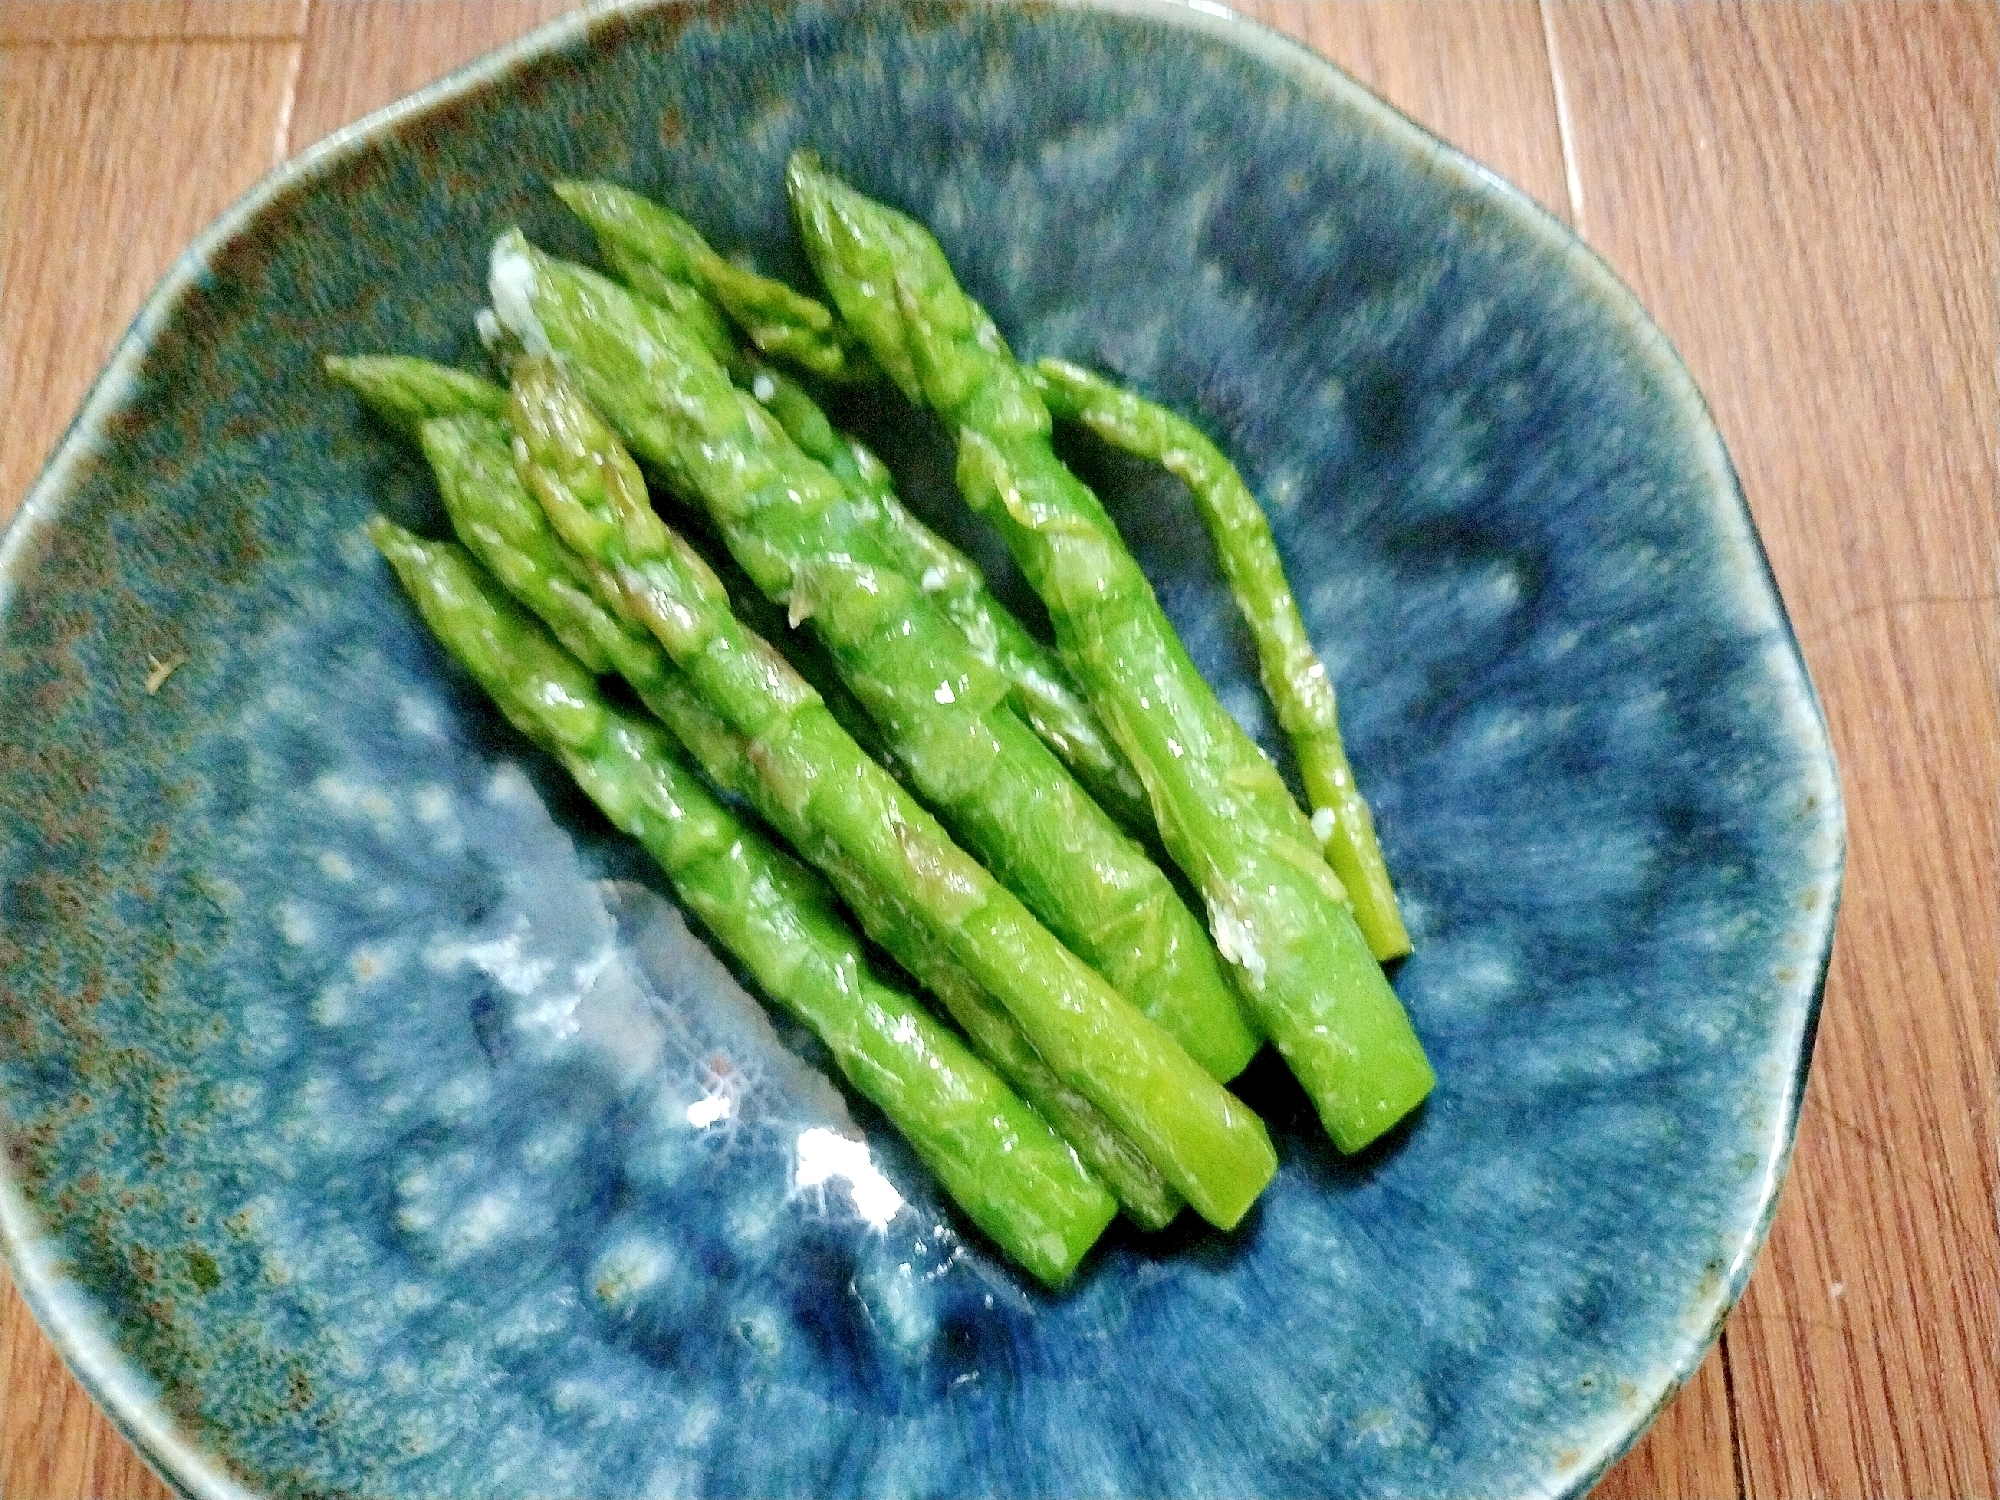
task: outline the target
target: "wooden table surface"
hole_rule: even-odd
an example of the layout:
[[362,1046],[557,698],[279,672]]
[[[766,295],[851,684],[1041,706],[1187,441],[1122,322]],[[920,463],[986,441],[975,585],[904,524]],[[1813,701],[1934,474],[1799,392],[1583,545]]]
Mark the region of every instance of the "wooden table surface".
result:
[[[1996,701],[1996,94],[2000,83],[2000,9],[1986,3],[1627,3],[1623,0],[1248,0],[1245,11],[1298,36],[1570,222],[1636,291],[1688,360],[1726,437],[1828,717],[1844,780],[1850,844],[1843,910],[1792,1171],[1768,1248],[1712,1356],[1596,1495],[1669,1497],[1990,1497],[2000,1488],[2000,1248],[1996,1243],[1996,866],[2000,859],[2000,703]],[[272,166],[330,131],[565,8],[563,0],[0,0],[0,372],[0,521],[11,515],[120,331],[171,259],[206,222]],[[26,1500],[167,1494],[76,1387],[6,1281],[0,1295],[0,1495]]]

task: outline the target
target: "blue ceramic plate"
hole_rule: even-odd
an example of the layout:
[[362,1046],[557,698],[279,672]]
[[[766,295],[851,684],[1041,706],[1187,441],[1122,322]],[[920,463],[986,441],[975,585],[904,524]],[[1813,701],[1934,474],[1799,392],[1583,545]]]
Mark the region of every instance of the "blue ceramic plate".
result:
[[[205,233],[143,312],[6,539],[0,574],[0,1061],[6,1250],[27,1298],[86,1383],[155,1464],[193,1495],[1564,1495],[1580,1493],[1702,1359],[1764,1236],[1791,1142],[1839,886],[1843,823],[1822,720],[1720,441],[1684,368],[1623,287],[1559,225],[1306,52],[1206,7],[638,4],[566,21],[306,154]],[[811,1043],[768,1022],[657,893],[662,883],[485,705],[426,638],[357,529],[372,508],[435,528],[439,511],[419,464],[317,373],[321,352],[399,349],[469,363],[487,242],[515,220],[556,250],[587,253],[545,186],[556,175],[606,174],[680,205],[725,249],[802,280],[779,168],[798,143],[927,221],[1020,351],[1094,362],[1205,423],[1267,501],[1407,901],[1417,951],[1394,975],[1443,1081],[1412,1127],[1361,1160],[1338,1159],[1279,1070],[1259,1064],[1241,1086],[1272,1122],[1284,1168],[1239,1234],[1113,1235],[1062,1296],[1026,1286],[953,1217],[876,1117],[827,1083]],[[1287,765],[1187,498],[1147,470],[1080,442],[1070,457],[1104,492],[1223,698]],[[951,517],[939,434],[887,402],[849,413],[903,467],[920,508]]]

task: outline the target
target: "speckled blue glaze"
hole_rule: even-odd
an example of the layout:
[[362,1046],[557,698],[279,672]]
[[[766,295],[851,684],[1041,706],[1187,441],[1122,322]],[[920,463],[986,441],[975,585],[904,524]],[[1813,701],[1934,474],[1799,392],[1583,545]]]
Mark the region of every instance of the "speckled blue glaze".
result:
[[[0,550],[0,1228],[23,1292],[115,1420],[191,1495],[1577,1495],[1701,1359],[1761,1243],[1788,1155],[1838,893],[1843,825],[1823,724],[1723,450],[1686,372],[1626,292],[1556,224],[1306,53],[1233,20],[1139,0],[1090,8],[799,4],[633,7],[565,23],[288,167],[201,239],[143,314]],[[767,1023],[656,893],[665,887],[484,705],[426,638],[356,529],[371,508],[437,527],[422,468],[316,373],[320,352],[397,349],[470,362],[486,243],[513,220],[555,250],[585,251],[544,188],[553,175],[608,174],[677,203],[723,248],[803,280],[779,173],[796,143],[929,222],[1019,351],[1092,361],[1203,422],[1267,501],[1406,901],[1417,950],[1394,974],[1442,1080],[1416,1121],[1360,1160],[1338,1159],[1281,1071],[1261,1061],[1240,1084],[1279,1138],[1283,1171],[1238,1234],[1113,1235],[1062,1296],[1027,1287],[956,1222],[872,1112],[827,1085],[810,1039]],[[1067,452],[1107,499],[1224,701],[1287,763],[1190,502],[1163,477],[1072,434]],[[954,507],[941,435],[888,397],[846,409],[906,475],[912,498],[1018,585]],[[825,1177],[804,1147],[861,1131],[869,1160]]]

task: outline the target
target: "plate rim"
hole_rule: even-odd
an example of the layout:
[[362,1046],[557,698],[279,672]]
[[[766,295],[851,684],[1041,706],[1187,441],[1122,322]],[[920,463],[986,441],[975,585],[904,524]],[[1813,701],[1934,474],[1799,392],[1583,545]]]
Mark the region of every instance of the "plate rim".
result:
[[[1788,738],[1817,753],[1801,759],[1822,776],[1817,832],[1832,842],[1825,861],[1826,894],[1805,937],[1816,957],[1789,985],[1769,980],[1774,1005],[1803,1008],[1797,1051],[1769,1127],[1756,1201],[1726,1269],[1682,1316],[1682,1330],[1694,1327],[1657,1392],[1599,1437],[1598,1447],[1560,1475],[1549,1472],[1551,1500],[1577,1500],[1637,1442],[1704,1361],[1739,1300],[1769,1236],[1791,1162],[1817,1035],[1844,882],[1847,842],[1844,800],[1830,730],[1774,573],[1713,411],[1671,340],[1605,258],[1555,213],[1406,114],[1307,45],[1211,0],[1057,0],[1054,8],[1140,18],[1220,40],[1317,97],[1361,113],[1380,134],[1426,156],[1426,170],[1501,207],[1520,229],[1561,251],[1576,279],[1658,378],[1681,419],[1676,428],[1703,462],[1700,487],[1756,566],[1741,586],[1773,612],[1794,680],[1783,704]],[[400,125],[505,83],[508,77],[619,22],[653,14],[717,9],[724,0],[589,0],[322,138],[268,172],[219,214],[176,256],[126,328],[0,538],[0,630],[35,561],[34,543],[64,519],[83,467],[100,450],[110,421],[133,404],[145,358],[220,256],[292,195],[318,184]],[[5,1166],[0,1164],[0,1256],[39,1328],[102,1413],[169,1487],[197,1500],[259,1500],[215,1454],[190,1438],[149,1393],[150,1380],[108,1335],[102,1314],[72,1279],[59,1274],[48,1237]],[[1048,7],[1048,0],[976,0],[982,8],[1028,10]],[[888,0],[906,11],[924,0]]]

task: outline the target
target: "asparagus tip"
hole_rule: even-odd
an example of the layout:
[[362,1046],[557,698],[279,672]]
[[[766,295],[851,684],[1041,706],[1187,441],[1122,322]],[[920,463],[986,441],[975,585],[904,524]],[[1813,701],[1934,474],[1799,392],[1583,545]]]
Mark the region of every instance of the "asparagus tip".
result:
[[414,534],[379,513],[370,514],[363,527],[370,539],[384,556],[393,558],[395,552],[416,545],[418,541]]
[[817,151],[810,147],[801,146],[793,150],[787,159],[786,172],[787,184],[795,197],[804,187],[814,184],[815,180],[823,181],[827,175],[821,159]]

